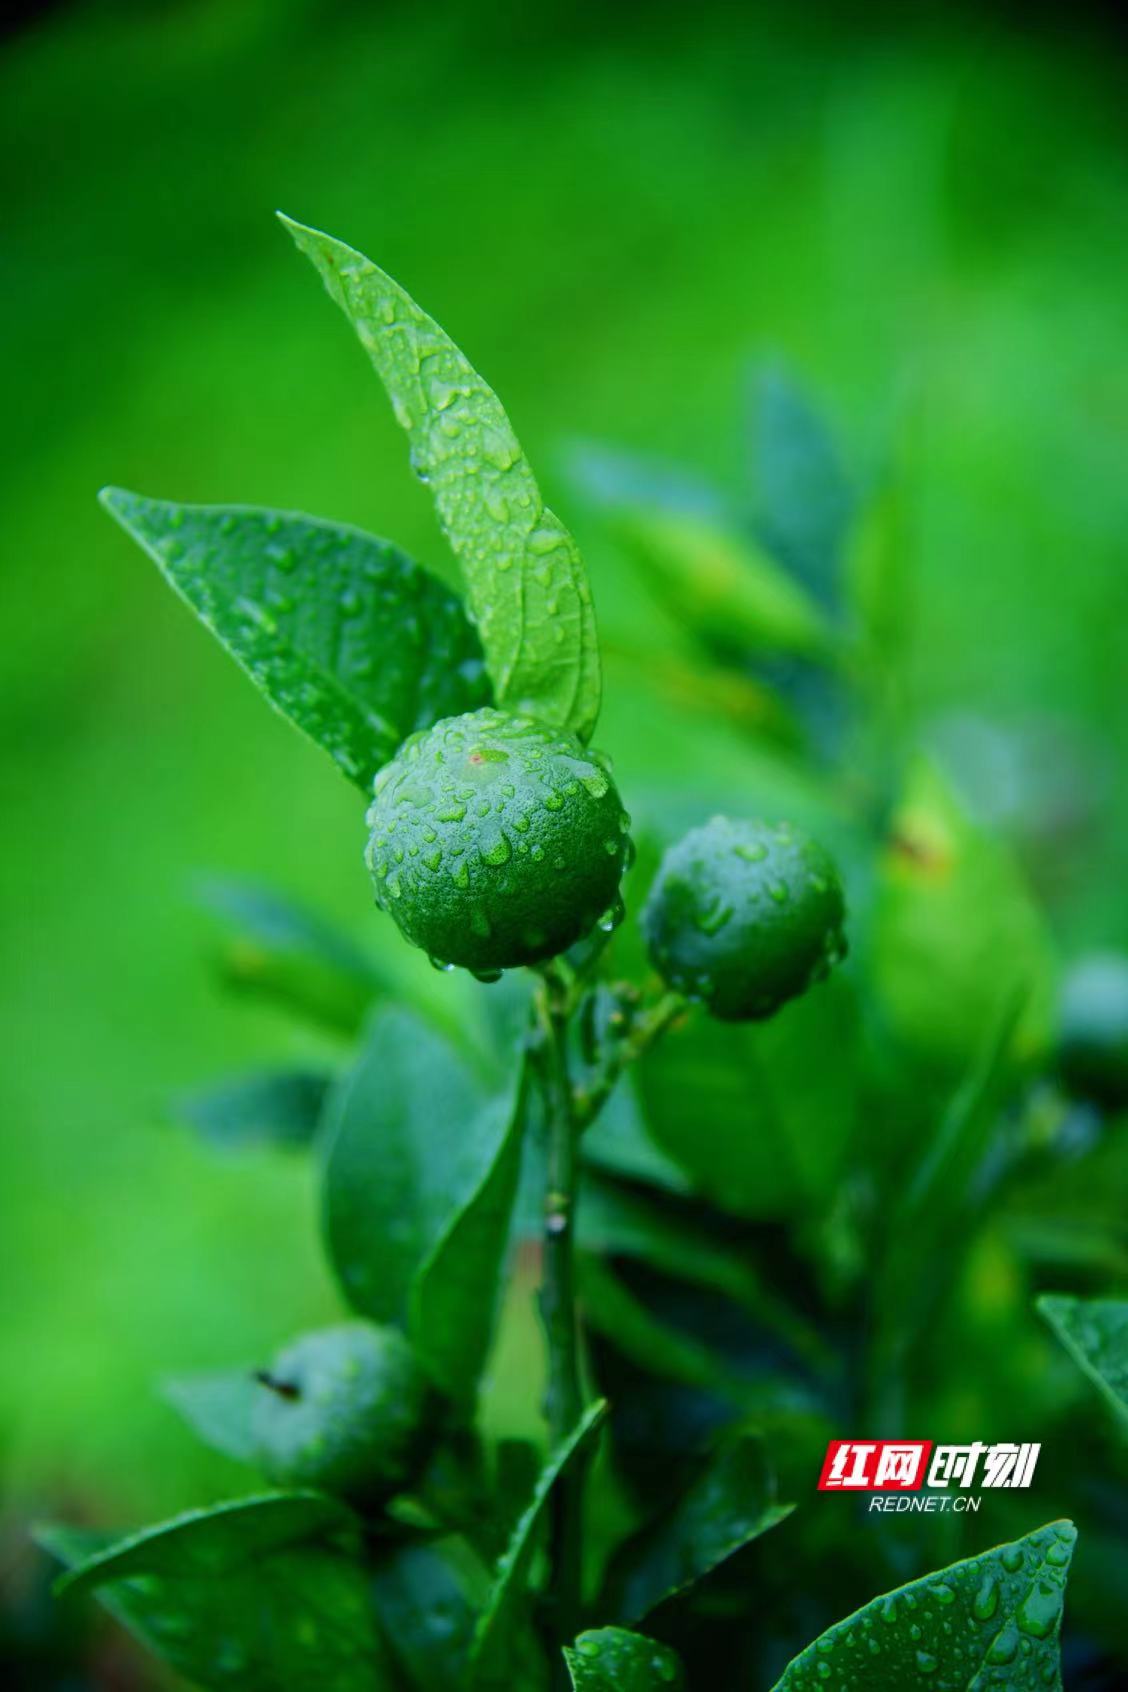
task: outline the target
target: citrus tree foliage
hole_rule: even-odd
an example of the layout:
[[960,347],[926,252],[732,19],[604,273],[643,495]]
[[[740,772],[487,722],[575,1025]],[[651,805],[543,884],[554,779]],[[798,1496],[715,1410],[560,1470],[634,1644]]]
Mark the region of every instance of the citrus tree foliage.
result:
[[[236,1692],[662,1692],[666,1688],[975,1692],[1059,1686],[1063,1603],[1075,1532],[1066,1521],[1031,1527],[1032,1494],[995,1492],[979,1514],[866,1518],[814,1486],[828,1438],[942,1432],[922,1425],[937,1378],[960,1379],[951,1414],[977,1439],[1053,1374],[1044,1414],[1101,1412],[1029,1315],[1029,1284],[1070,1286],[1040,1304],[1048,1323],[1121,1420],[1125,1413],[1125,1306],[1099,1277],[1122,1272],[1126,1162],[1111,1134],[1123,1071],[1122,1017],[1070,1033],[1085,1066],[1055,1063],[1053,944],[1016,852],[968,810],[955,775],[905,739],[899,705],[909,607],[904,485],[893,461],[867,485],[854,476],[818,409],[778,367],[757,385],[747,488],[725,491],[594,446],[574,458],[577,499],[629,562],[638,599],[674,630],[682,660],[654,664],[652,680],[749,752],[747,789],[644,795],[630,823],[631,777],[588,747],[602,694],[591,590],[576,540],[546,505],[500,401],[448,335],[378,266],[332,236],[283,220],[355,330],[391,402],[462,576],[461,595],[389,542],[316,517],[106,492],[105,505],[272,704],[363,789],[382,947],[255,882],[213,881],[203,889],[219,978],[311,1030],[317,1055],[205,1081],[174,1099],[170,1114],[218,1151],[310,1158],[342,1320],[277,1352],[163,1383],[186,1428],[235,1464],[244,1494],[266,1472],[278,1487],[126,1535],[44,1528],[72,1602],[88,1592],[187,1680]],[[524,1384],[544,1391],[544,1432],[495,1425],[494,1340],[537,1280],[544,1353],[521,1356]],[[990,1338],[1000,1316],[1029,1325],[1032,1350],[1019,1380]],[[1086,1605],[1082,1650],[1098,1653],[1120,1625],[1121,1598]],[[1100,1225],[1069,1235],[1070,1190],[1104,1194]],[[1128,1580],[1111,1481],[1108,1592]],[[395,967],[401,944],[423,945],[444,975]]]

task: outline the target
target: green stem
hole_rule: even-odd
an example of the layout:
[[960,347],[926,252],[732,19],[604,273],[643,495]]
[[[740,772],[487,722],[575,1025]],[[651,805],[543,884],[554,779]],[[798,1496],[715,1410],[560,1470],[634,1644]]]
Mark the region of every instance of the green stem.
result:
[[606,1056],[600,1069],[585,1089],[576,1095],[574,1102],[574,1115],[579,1128],[585,1128],[595,1120],[625,1070],[651,1046],[688,1009],[688,1002],[682,994],[670,990],[639,1015],[627,1033]]
[[[548,1376],[545,1409],[551,1445],[555,1447],[572,1432],[583,1410],[575,1284],[575,1216],[578,1136],[567,1057],[567,1032],[571,1006],[566,980],[551,970],[546,970],[537,1002],[542,1040],[541,1080],[546,1116],[548,1149],[544,1217],[544,1265],[540,1303],[548,1350]],[[582,1507],[585,1476],[584,1464],[573,1462],[556,1486],[551,1502],[550,1540],[552,1629],[557,1646],[571,1642],[579,1630],[582,1599]],[[566,1688],[571,1683],[561,1652],[555,1652],[554,1685]]]

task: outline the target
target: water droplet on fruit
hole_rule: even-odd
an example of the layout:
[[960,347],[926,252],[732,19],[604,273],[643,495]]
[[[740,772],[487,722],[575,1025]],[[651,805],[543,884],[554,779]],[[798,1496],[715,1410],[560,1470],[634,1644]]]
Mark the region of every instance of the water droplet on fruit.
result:
[[618,899],[599,917],[596,927],[604,933],[610,933],[621,924],[625,917],[625,907],[622,900]]

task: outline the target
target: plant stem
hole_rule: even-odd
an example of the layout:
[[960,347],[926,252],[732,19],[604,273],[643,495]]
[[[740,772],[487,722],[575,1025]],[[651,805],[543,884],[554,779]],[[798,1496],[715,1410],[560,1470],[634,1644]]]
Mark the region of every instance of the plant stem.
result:
[[[538,997],[538,1014],[543,1043],[541,1073],[548,1146],[544,1217],[544,1268],[540,1302],[548,1349],[548,1377],[545,1410],[551,1444],[555,1448],[574,1428],[583,1410],[575,1286],[575,1217],[578,1133],[567,1056],[567,1027],[571,1009],[567,981],[551,969],[546,970]],[[550,1543],[552,1628],[557,1646],[571,1642],[579,1630],[582,1599],[582,1506],[585,1475],[584,1463],[574,1461],[556,1486],[551,1503]],[[566,1688],[571,1681],[559,1650],[554,1659],[554,1684]]]
[[640,1014],[628,1032],[605,1057],[602,1066],[583,1091],[575,1096],[573,1107],[575,1119],[580,1129],[585,1128],[595,1120],[626,1069],[663,1035],[667,1030],[689,1007],[684,995],[670,990]]

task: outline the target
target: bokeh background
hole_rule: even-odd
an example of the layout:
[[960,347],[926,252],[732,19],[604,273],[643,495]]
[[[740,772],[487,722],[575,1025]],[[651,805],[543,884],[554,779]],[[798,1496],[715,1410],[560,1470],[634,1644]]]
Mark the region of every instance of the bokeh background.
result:
[[501,394],[552,502],[585,538],[611,657],[601,739],[614,748],[623,790],[702,781],[739,795],[801,781],[784,756],[661,686],[635,655],[672,637],[575,493],[575,443],[592,440],[661,456],[733,489],[750,477],[749,371],[781,359],[832,419],[848,468],[860,477],[894,444],[909,454],[914,632],[905,654],[908,723],[959,765],[972,800],[1021,837],[1064,959],[1091,944],[1127,943],[1128,697],[1128,119],[1121,40],[1110,14],[1067,8],[643,7],[369,5],[302,0],[56,5],[12,28],[0,47],[0,333],[7,400],[0,417],[5,637],[0,662],[3,771],[0,1165],[0,1471],[11,1547],[36,1511],[132,1522],[219,1492],[222,1475],[152,1391],[161,1374],[254,1356],[337,1307],[318,1253],[310,1177],[302,1162],[249,1152],[219,1160],[169,1121],[167,1100],[179,1087],[311,1045],[281,1017],[223,996],[208,965],[209,927],[191,892],[206,871],[259,874],[328,911],[376,948],[385,942],[365,886],[356,798],[327,762],[272,715],[94,502],[103,482],[186,500],[246,500],[332,515],[389,535],[442,572],[451,567],[382,395],[354,342],[270,215],[277,205],[370,251],[446,325]]

